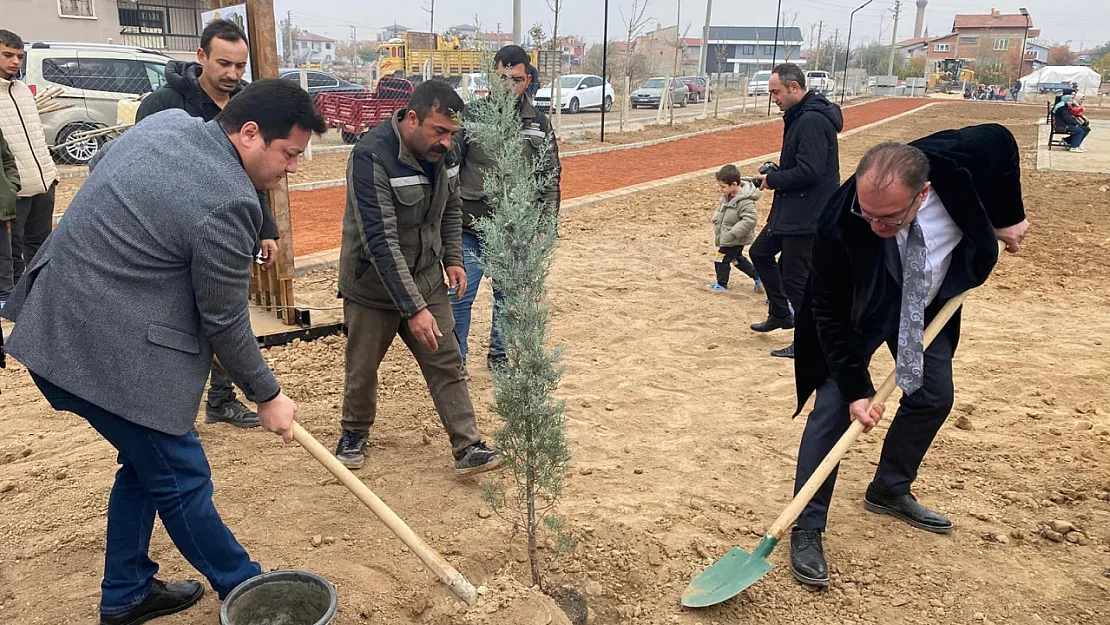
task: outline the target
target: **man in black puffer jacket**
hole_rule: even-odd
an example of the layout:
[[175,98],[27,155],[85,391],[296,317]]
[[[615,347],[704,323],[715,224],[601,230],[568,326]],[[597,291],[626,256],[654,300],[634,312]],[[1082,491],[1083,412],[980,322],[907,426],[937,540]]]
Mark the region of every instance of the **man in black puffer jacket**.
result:
[[[775,190],[771,212],[767,223],[750,250],[750,255],[767,293],[769,311],[768,320],[750,325],[754,331],[761,332],[794,328],[793,307],[800,306],[810,272],[813,239],[824,207],[840,185],[838,143],[837,134],[844,126],[840,108],[821,94],[806,91],[805,75],[798,66],[787,63],[776,66],[769,81],[770,96],[784,113],[784,135],[779,169],[760,177],[763,189]],[[792,346],[772,351],[773,356],[793,358],[794,351]]]
[[[197,62],[170,61],[164,72],[168,83],[143,99],[136,115],[136,123],[155,113],[171,109],[181,109],[192,116],[210,122],[243,87],[241,83],[246,69],[249,52],[246,35],[234,22],[218,19],[210,23],[202,32]],[[211,383],[207,394],[206,423],[227,423],[237,427],[252,428],[259,425],[257,414],[237,399],[232,381],[213,368],[211,372]],[[264,191],[259,191],[258,196],[263,215],[259,244],[264,264],[268,266],[276,259],[278,232]]]

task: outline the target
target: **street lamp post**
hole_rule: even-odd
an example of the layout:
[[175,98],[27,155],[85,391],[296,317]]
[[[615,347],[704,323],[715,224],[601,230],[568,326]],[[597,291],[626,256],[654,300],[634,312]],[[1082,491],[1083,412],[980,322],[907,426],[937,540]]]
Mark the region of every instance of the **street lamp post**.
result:
[[[1028,32],[1031,26],[1030,15],[1026,8],[1023,7],[1018,10],[1025,17],[1026,23],[1025,31],[1023,37],[1023,42],[1021,51],[1021,55],[1019,59],[1018,72],[1018,78],[1014,80],[1020,79],[1024,70],[1025,58],[1028,35]],[[1024,91],[1025,85],[1022,86],[1022,91]],[[1020,96],[1020,93],[1016,95]]]
[[850,47],[853,23],[855,14],[873,2],[873,0],[869,0],[851,12],[850,17],[846,48],[845,61],[841,86],[842,90],[841,101],[840,103],[843,107],[846,92],[847,78],[847,72],[849,65],[851,47]]
[[603,30],[603,42],[602,91],[601,120],[600,140],[603,144],[605,140],[605,126],[606,108],[605,101],[607,88],[608,84],[607,79],[607,63],[608,41],[607,33],[609,10],[609,0],[605,0],[604,5]]
[[[777,59],[777,49],[779,38],[779,33],[781,13],[781,8],[782,0],[778,0],[776,12],[776,16],[775,37],[774,44],[771,67],[773,72]],[[767,107],[767,115],[769,116],[771,112],[771,106],[772,102],[769,96]],[[757,65],[756,72],[760,71]]]

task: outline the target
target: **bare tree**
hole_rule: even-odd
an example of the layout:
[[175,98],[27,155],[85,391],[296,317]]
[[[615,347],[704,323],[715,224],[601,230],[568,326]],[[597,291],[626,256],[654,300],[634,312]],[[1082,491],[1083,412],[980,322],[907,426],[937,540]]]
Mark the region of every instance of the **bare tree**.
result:
[[[714,104],[714,116],[716,119],[719,115],[719,106],[721,98],[720,93],[722,68],[727,58],[727,47],[723,44],[718,44],[715,50],[717,63],[717,80],[716,91],[718,95]],[[742,92],[743,103],[746,108],[746,92]]]
[[565,0],[547,0],[548,5],[553,14],[553,23],[551,43],[551,49],[555,68],[552,73],[555,105],[554,110],[556,134],[561,131],[562,91],[561,79],[562,63],[562,51],[560,45],[558,32],[559,19]]
[[625,15],[623,8],[618,8],[626,28],[626,51],[627,57],[623,101],[620,119],[620,129],[624,132],[630,107],[631,80],[634,63],[633,62],[633,39],[642,34],[644,28],[652,18],[644,17],[650,0],[632,0],[629,15]]
[[783,44],[784,50],[784,57],[783,62],[789,62],[790,59],[791,49],[789,45],[785,43],[785,38],[782,34],[782,31],[796,26],[799,14],[798,11],[783,11],[781,23],[782,23],[782,29],[779,34],[784,40]]

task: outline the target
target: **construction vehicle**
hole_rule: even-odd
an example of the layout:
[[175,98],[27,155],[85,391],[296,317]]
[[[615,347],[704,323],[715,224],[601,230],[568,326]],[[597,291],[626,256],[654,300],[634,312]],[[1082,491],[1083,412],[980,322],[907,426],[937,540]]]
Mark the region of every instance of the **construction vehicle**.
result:
[[[483,72],[483,61],[492,60],[493,51],[476,47],[468,47],[458,38],[440,34],[410,31],[381,45],[378,50],[378,57],[371,72],[374,84],[383,77],[403,78],[418,83],[427,79],[437,79],[457,87],[463,75]],[[531,52],[532,64],[536,66],[536,52]]]
[[945,59],[941,62],[939,71],[929,75],[929,89],[949,93],[954,89],[962,92],[962,85],[966,83],[974,83],[976,73],[972,70],[964,67],[964,62],[960,59]]

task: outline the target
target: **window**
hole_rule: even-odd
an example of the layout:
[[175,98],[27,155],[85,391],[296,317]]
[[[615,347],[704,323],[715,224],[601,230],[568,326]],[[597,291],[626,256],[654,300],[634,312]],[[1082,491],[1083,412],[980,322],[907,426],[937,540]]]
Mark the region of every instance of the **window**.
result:
[[144,62],[148,78],[150,82],[152,90],[156,90],[168,83],[165,77],[166,66],[167,65],[149,62]]
[[944,44],[934,44],[934,52],[949,52],[951,48],[951,44],[946,43]]
[[59,15],[62,17],[95,19],[94,4],[94,0],[58,0],[59,8]]
[[772,45],[763,45],[762,48],[762,54],[767,55],[771,55],[775,54],[775,47]]
[[959,37],[959,44],[975,44],[979,41],[977,37],[972,36],[970,37]]
[[747,56],[754,56],[756,51],[754,45],[742,45],[742,55]]
[[309,89],[318,88],[329,88],[338,87],[338,79],[325,73],[309,71],[311,72],[307,72],[307,81]]
[[586,86],[590,88],[601,87],[603,83],[601,79],[595,76],[592,76],[585,79]]
[[995,39],[994,50],[999,51],[1009,50],[1009,39]]
[[[159,67],[154,64],[147,65],[135,60],[90,58],[86,59],[60,58],[43,59],[42,65],[43,79],[59,85],[79,89],[136,95],[148,92],[164,83],[164,67]],[[150,75],[152,71],[159,76],[159,82],[155,84],[155,78]]]

